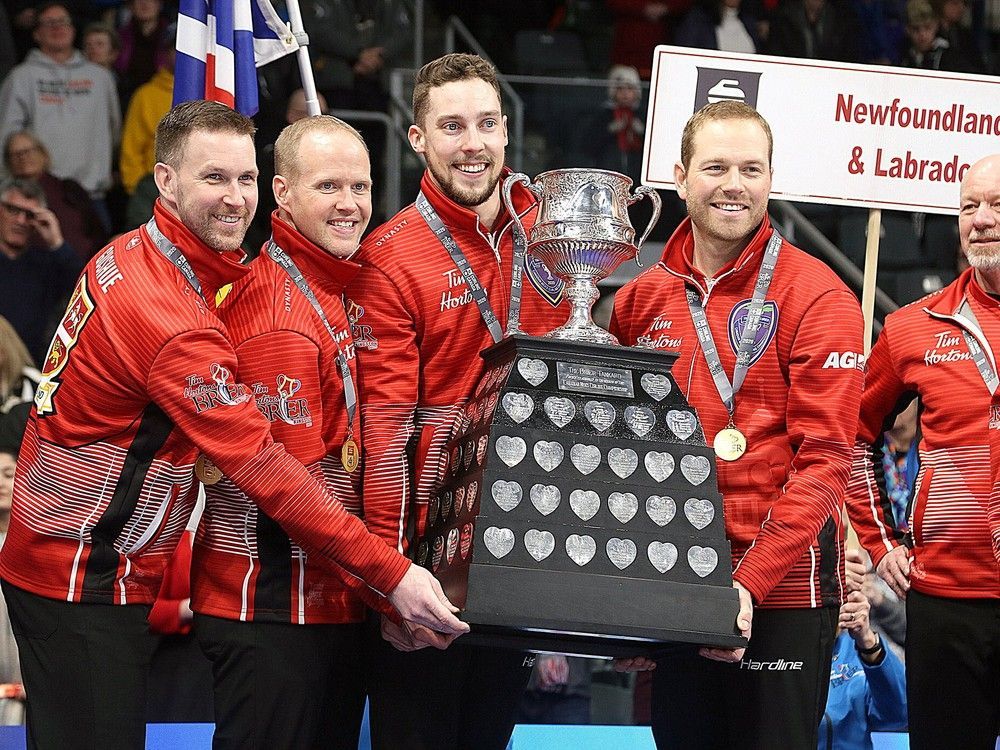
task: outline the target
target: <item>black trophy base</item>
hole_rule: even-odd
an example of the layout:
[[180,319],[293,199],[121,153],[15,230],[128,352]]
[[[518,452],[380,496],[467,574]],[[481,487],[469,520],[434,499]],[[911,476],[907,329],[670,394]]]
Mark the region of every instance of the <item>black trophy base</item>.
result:
[[682,643],[730,648],[744,647],[748,641],[734,631],[740,600],[735,589],[663,581],[589,575],[582,573],[473,564],[469,577],[476,583],[470,586],[461,618],[473,627],[468,639],[491,645],[535,651],[547,651],[597,657],[625,657],[656,654]]

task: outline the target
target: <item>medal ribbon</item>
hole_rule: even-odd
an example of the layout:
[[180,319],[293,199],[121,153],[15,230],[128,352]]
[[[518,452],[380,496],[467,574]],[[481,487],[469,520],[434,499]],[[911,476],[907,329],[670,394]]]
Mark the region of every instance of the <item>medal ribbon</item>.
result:
[[160,252],[173,264],[199,296],[206,302],[200,283],[190,263],[179,249],[169,240],[165,237],[156,224],[155,218],[151,218],[145,226],[147,232]]
[[348,416],[348,439],[353,439],[353,422],[357,407],[357,393],[347,359],[337,339],[336,333],[314,293],[305,278],[292,259],[274,242],[272,237],[268,243],[267,253],[286,273],[313,308],[328,332],[337,350],[336,363],[343,382],[343,390]]
[[[439,216],[421,190],[414,204],[424,220],[446,250],[465,281],[494,342],[502,341],[503,333],[499,321],[487,297],[486,292],[465,255]],[[526,239],[515,232],[513,238],[513,259],[511,292],[508,319],[508,330],[517,327],[520,313],[522,288],[521,280],[526,252]]]
[[982,330],[970,303],[965,299],[954,315],[964,323],[962,333],[970,353],[985,384],[992,394],[996,394],[997,390],[1000,385],[1000,379],[994,370],[985,351],[977,338],[965,327],[971,323],[971,327],[978,331]]
[[745,327],[738,346],[732,384],[725,373],[707,318],[702,301],[696,289],[686,284],[685,290],[691,316],[700,345],[719,394],[729,413],[731,421],[735,410],[735,398],[741,387],[748,371],[754,341],[760,329],[765,297],[773,277],[782,241],[780,234],[774,229],[762,259],[755,283],[754,290],[748,310]]

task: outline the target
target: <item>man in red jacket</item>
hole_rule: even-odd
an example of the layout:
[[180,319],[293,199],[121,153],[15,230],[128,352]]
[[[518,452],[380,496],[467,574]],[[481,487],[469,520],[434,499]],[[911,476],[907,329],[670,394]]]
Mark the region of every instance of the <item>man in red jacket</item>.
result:
[[[485,369],[478,353],[500,339],[511,306],[512,219],[499,197],[507,136],[495,68],[475,55],[451,54],[426,64],[417,75],[413,98],[415,123],[409,130],[410,144],[428,163],[417,200],[368,236],[359,253],[360,271],[348,286],[348,307],[360,367],[364,457],[364,513],[367,526],[393,548],[405,553],[422,531],[428,501],[446,471],[443,447],[459,426],[460,417]],[[505,749],[513,727],[513,716],[533,659],[515,651],[468,647],[460,641],[444,652],[429,650],[403,654],[380,642],[374,653],[369,690],[374,748],[397,750]],[[524,330],[535,335],[550,331],[568,318],[560,283],[530,259],[526,264],[520,315]],[[537,202],[528,190],[518,185],[512,194],[516,211],[529,226],[533,221]],[[383,620],[383,634],[402,649],[411,647],[399,630]]]
[[[987,511],[991,487],[989,441],[995,427],[998,384],[995,354],[1000,347],[1000,154],[973,164],[961,179],[959,225],[960,243],[970,265],[951,285],[889,315],[868,360],[853,470],[847,499],[851,520],[877,571],[907,603],[907,660],[910,746],[916,750],[950,747],[972,750],[994,748],[1000,725],[1000,567],[992,551]],[[905,537],[894,529],[892,509],[881,480],[881,447],[883,431],[915,397],[919,399],[920,465],[909,515],[909,534]]]
[[736,627],[749,636],[752,604],[753,633],[746,650],[682,649],[658,661],[653,675],[652,724],[658,746],[664,748],[815,748],[829,684],[829,668],[842,589],[841,499],[847,482],[862,383],[862,318],[856,298],[827,267],[781,239],[765,214],[771,185],[771,132],[764,118],[743,102],[723,102],[704,107],[686,123],[674,179],[690,214],[668,241],[661,261],[624,287],[616,297],[611,329],[623,343],[680,352],[672,371],[715,447],[728,538],[732,544],[734,584],[742,601]]
[[[310,117],[287,127],[276,140],[274,191],[278,208],[271,217],[272,235],[246,275],[236,283],[218,310],[237,352],[240,377],[250,388],[275,437],[355,515],[361,515],[356,358],[342,296],[344,286],[358,271],[352,260],[372,213],[370,162],[366,145],[355,129],[333,117]],[[207,510],[195,548],[193,605],[197,638],[215,665],[216,747],[239,749],[259,744],[271,750],[319,747],[356,749],[365,696],[362,624],[366,608],[359,597],[287,536],[282,527],[226,478],[206,488]]]
[[143,748],[146,675],[152,643],[145,620],[161,583],[163,569],[183,532],[194,503],[195,474],[207,482],[223,474],[264,509],[314,559],[380,590],[404,617],[450,633],[467,629],[450,611],[437,582],[381,542],[273,438],[248,389],[235,379],[237,357],[215,312],[219,289],[247,274],[239,247],[257,203],[253,121],[219,104],[199,101],[176,106],[158,125],[156,179],[160,195],[150,222],[107,246],[85,268],[50,347],[25,435],[8,537],[0,558],[0,576],[19,645],[26,689],[32,695],[28,716],[29,745],[50,748]]

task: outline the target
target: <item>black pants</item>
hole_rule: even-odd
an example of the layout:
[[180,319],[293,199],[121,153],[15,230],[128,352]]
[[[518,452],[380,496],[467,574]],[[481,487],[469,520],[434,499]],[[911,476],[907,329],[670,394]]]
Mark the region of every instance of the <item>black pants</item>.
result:
[[365,699],[364,660],[364,625],[296,625],[288,623],[242,622],[195,614],[194,629],[199,643],[213,666],[216,726],[212,748],[240,750],[307,750],[314,748],[349,750],[357,749]]
[[658,750],[727,750],[734,747],[743,750],[816,750],[818,726],[825,709],[838,607],[814,609],[754,610],[751,642],[740,664],[726,664],[699,657],[696,648],[680,648],[657,660],[657,668],[653,671],[651,713],[653,733]]
[[399,652],[381,638],[376,627],[371,629],[369,702],[373,750],[505,750],[514,727],[517,705],[530,675],[534,657],[517,651],[465,645],[460,639],[444,651],[428,648],[408,653]]
[[907,619],[906,664],[910,743],[911,750],[938,750],[950,748],[965,750],[993,750],[1000,727],[1000,599],[954,599],[925,595],[911,589],[906,599]]
[[93,750],[142,750],[145,746],[145,713],[147,674],[155,640],[148,630],[149,605],[80,604],[46,598],[24,591],[3,580],[2,586],[18,648],[27,699],[27,747],[32,750]]

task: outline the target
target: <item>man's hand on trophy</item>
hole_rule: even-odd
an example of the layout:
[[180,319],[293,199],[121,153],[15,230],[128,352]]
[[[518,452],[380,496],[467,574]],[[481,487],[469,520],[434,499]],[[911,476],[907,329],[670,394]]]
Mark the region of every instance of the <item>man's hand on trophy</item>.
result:
[[415,651],[429,646],[442,650],[446,649],[458,636],[441,634],[419,625],[405,621],[400,624],[395,623],[384,615],[381,619],[381,631],[382,637],[398,650],[405,652]]
[[448,600],[439,583],[428,571],[418,566],[411,564],[401,581],[388,596],[388,600],[397,610],[404,620],[409,621],[410,625],[421,625],[440,635],[456,637],[470,631],[469,625],[459,620],[455,615],[459,610]]
[[[753,612],[752,596],[748,590],[738,582],[734,581],[732,586],[739,592],[740,604],[740,610],[736,619],[736,626],[742,635],[748,639],[751,637],[751,631]],[[742,660],[745,651],[745,647],[731,649],[707,647],[702,647],[699,651],[700,655],[706,658],[718,661],[734,663]]]
[[613,668],[618,672],[631,672],[650,671],[656,668],[656,663],[653,659],[643,656],[628,658],[617,658],[613,660]]

